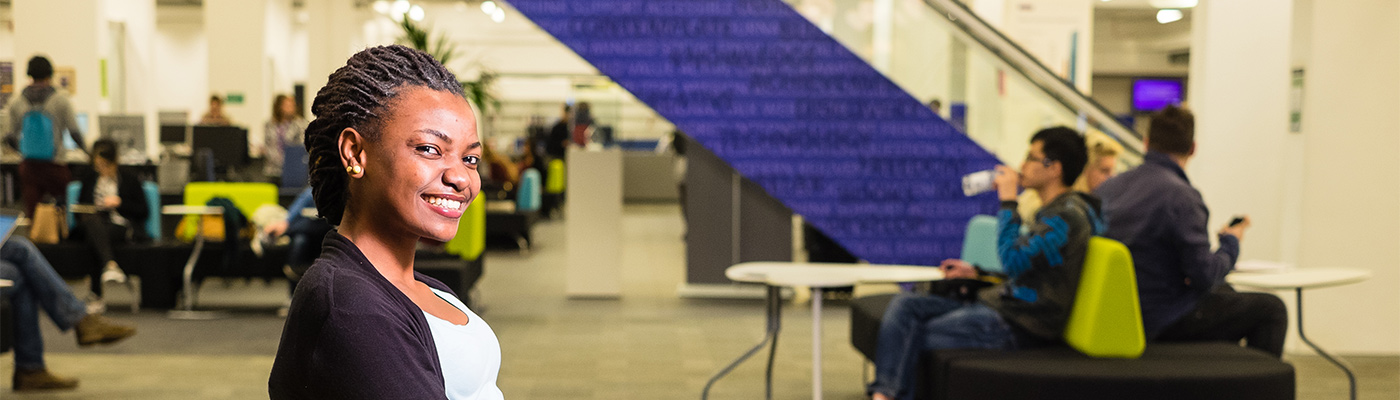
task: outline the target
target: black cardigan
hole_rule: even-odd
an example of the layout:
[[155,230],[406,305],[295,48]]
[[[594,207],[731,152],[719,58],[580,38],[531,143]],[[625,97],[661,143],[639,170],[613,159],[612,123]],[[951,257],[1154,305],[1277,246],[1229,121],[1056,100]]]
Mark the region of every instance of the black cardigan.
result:
[[[375,269],[354,243],[333,229],[325,238],[321,255],[297,284],[269,381],[270,399],[446,399],[444,379],[430,328],[422,310]],[[444,284],[415,271],[415,279],[443,292],[452,293]]]
[[[140,180],[133,174],[122,172],[118,175],[118,195],[121,199],[121,203],[115,211],[130,222],[129,226],[134,232],[134,236],[141,239],[150,238],[146,228],[147,220],[150,216],[150,210],[145,193]],[[82,177],[80,192],[77,200],[77,204],[95,204],[94,191],[99,174],[94,171]]]

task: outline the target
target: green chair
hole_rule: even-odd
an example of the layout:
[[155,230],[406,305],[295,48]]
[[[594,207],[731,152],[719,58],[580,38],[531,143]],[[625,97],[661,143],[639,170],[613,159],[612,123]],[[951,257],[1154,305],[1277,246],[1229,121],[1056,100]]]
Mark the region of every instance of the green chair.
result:
[[1145,336],[1136,284],[1133,262],[1129,251],[1122,243],[1102,237],[1091,237],[1081,274],[1081,280],[1064,334],[1065,341],[1072,347],[1082,353],[1097,358],[1123,358],[1134,359],[1141,356],[1145,348]]
[[558,194],[563,193],[566,187],[565,174],[566,173],[564,161],[556,159],[550,161],[548,165],[548,172],[547,181],[545,184],[545,191],[549,194]]
[[444,245],[444,251],[456,255],[467,261],[477,260],[485,249],[485,200],[482,196],[478,196],[469,205],[459,221],[459,228],[456,235]]

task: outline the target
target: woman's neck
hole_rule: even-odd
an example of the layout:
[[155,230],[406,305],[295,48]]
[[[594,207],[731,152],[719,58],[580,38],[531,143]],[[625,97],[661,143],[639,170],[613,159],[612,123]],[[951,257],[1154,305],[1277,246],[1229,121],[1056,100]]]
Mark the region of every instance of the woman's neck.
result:
[[397,233],[382,224],[375,224],[373,218],[357,217],[357,215],[373,215],[369,213],[363,214],[353,212],[351,207],[347,207],[338,231],[354,243],[372,264],[384,277],[397,286],[405,287],[415,281],[414,276],[413,261],[417,238],[405,233]]

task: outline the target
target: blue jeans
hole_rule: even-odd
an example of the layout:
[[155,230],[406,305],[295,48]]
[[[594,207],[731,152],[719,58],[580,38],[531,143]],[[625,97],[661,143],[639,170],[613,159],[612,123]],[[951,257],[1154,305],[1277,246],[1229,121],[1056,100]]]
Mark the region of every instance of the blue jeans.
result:
[[919,358],[925,350],[955,348],[1016,349],[1016,340],[1011,328],[997,312],[979,303],[965,304],[957,300],[938,296],[900,294],[893,299],[886,310],[880,328],[876,356],[876,379],[867,390],[871,393],[881,393],[897,399],[912,399]]
[[14,286],[3,290],[3,294],[9,297],[14,311],[15,351],[15,365],[17,369],[35,369],[44,368],[43,351],[43,342],[39,324],[39,308],[43,307],[57,327],[66,332],[87,314],[85,303],[73,295],[66,284],[33,244],[23,237],[12,236],[0,246],[0,279],[14,280]]

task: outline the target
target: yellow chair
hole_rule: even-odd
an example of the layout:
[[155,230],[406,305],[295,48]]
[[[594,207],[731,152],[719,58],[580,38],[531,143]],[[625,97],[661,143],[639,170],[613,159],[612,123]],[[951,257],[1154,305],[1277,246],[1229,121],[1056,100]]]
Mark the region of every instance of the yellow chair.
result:
[[1065,341],[1072,347],[1084,354],[1098,358],[1123,358],[1134,359],[1141,356],[1145,348],[1145,336],[1136,284],[1133,262],[1129,251],[1122,243],[1102,237],[1091,237],[1089,244],[1076,297],[1064,335]]
[[556,159],[550,161],[548,165],[548,170],[547,181],[545,184],[545,192],[549,194],[558,194],[563,193],[566,187],[565,165],[563,160]]
[[482,196],[478,196],[469,205],[459,221],[459,228],[456,235],[444,245],[444,250],[451,254],[457,255],[464,260],[469,261],[478,259],[485,247],[485,200]]
[[[215,197],[222,197],[230,199],[244,216],[252,216],[258,208],[265,204],[278,204],[278,187],[270,183],[248,182],[191,182],[186,185],[183,195],[183,204],[189,206],[203,206],[211,199]],[[195,229],[196,220],[195,216],[186,216],[181,223],[189,225],[183,230],[184,234],[180,239],[187,241],[193,240]]]

